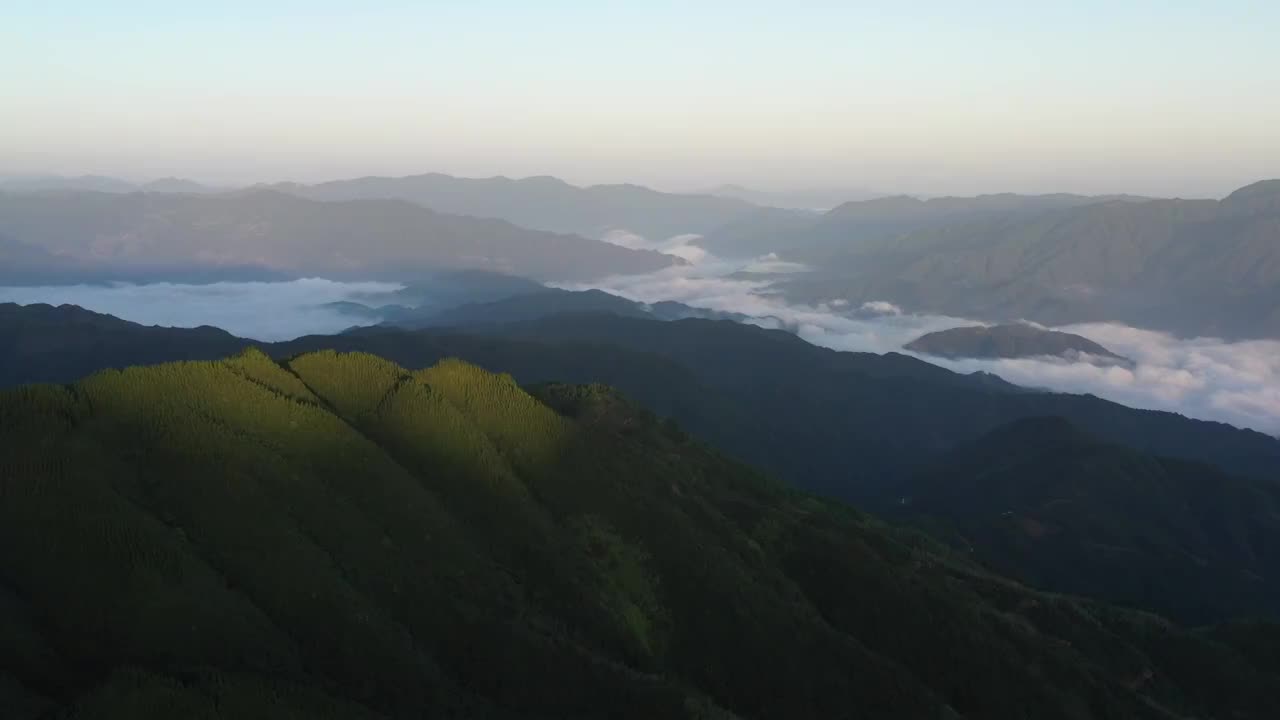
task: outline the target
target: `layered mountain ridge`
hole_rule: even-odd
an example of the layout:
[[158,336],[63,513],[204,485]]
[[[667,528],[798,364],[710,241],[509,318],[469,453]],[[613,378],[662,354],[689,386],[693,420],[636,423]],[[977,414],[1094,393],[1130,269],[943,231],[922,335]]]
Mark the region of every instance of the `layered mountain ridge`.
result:
[[1265,716],[1280,699],[1276,673],[1231,629],[1193,634],[1146,615],[1032,591],[988,573],[945,547],[889,528],[846,508],[782,488],[702,447],[602,387],[551,385],[525,392],[511,380],[452,360],[415,373],[370,355],[315,353],[278,363],[253,350],[226,360],[107,371],[70,386],[33,386],[0,393],[0,494],[0,622],[11,641],[0,647],[0,700],[22,720],[54,713],[76,718],[421,717],[878,717],[917,718]]
[[70,192],[24,194],[0,193],[0,257],[11,254],[22,263],[0,267],[0,282],[18,283],[83,281],[87,279],[164,279],[196,272],[221,272],[228,279],[257,279],[254,274],[269,273],[281,277],[323,276],[335,279],[378,279],[411,280],[441,270],[480,269],[545,279],[585,279],[613,273],[643,273],[667,267],[682,261],[656,252],[629,249],[573,235],[527,230],[503,221],[445,214],[399,199],[367,199],[338,202],[317,202],[270,190],[258,189],[211,195],[156,193],[123,194]]

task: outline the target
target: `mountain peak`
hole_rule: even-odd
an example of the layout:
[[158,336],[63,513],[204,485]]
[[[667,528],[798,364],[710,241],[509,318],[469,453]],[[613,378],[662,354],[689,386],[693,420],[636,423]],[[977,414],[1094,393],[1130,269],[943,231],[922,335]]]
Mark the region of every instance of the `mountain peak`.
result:
[[1092,364],[1129,366],[1133,362],[1116,354],[1099,344],[1079,335],[1051,330],[1024,323],[1014,323],[1005,325],[960,327],[927,333],[905,345],[905,349],[936,356],[955,358],[986,358],[1058,357],[1074,362],[1084,361]]
[[1236,190],[1223,199],[1222,204],[1230,210],[1254,212],[1280,209],[1280,179],[1270,179],[1253,183]]
[[1273,195],[1280,194],[1280,178],[1261,180],[1239,188],[1227,196],[1227,199],[1256,196],[1261,195]]

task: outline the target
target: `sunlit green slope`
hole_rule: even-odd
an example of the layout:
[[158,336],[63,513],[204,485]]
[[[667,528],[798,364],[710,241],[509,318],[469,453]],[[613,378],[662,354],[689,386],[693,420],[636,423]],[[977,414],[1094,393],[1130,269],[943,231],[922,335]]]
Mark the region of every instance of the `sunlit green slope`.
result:
[[1190,634],[1152,617],[1034,592],[990,575],[928,540],[895,532],[852,510],[785,489],[718,455],[599,386],[544,386],[527,393],[511,380],[453,360],[413,373],[371,355],[308,354],[280,365],[253,350],[234,359],[103,372],[72,386],[30,386],[0,394],[0,705],[17,718],[289,718],[383,717],[614,718],[1063,718],[1266,717],[1280,700],[1280,675],[1254,633]]

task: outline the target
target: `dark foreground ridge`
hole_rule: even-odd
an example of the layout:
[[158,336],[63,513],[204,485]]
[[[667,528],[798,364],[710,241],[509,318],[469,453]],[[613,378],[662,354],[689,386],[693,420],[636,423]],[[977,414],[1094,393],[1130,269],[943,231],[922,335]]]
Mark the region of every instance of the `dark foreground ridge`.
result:
[[[71,306],[0,304],[0,387],[37,382],[72,382],[97,370],[180,360],[213,360],[256,345],[277,359],[321,349],[370,352],[412,369],[422,369],[448,357],[458,357],[496,372],[509,372],[524,384],[552,381],[609,383],[657,414],[673,417],[692,433],[736,457],[808,490],[863,504],[899,496],[898,484],[938,455],[977,440],[1004,424],[1026,417],[1061,416],[1102,439],[1156,455],[1211,463],[1234,475],[1273,481],[1280,477],[1280,440],[1259,433],[1164,412],[1137,410],[1091,396],[1026,391],[986,374],[961,375],[906,355],[838,352],[809,344],[791,334],[733,322],[689,319],[672,322],[600,312],[552,313],[532,319],[511,318],[509,302],[461,307],[469,326],[410,331],[393,328],[367,328],[335,336],[309,336],[282,343],[258,343],[211,328],[188,329],[148,327]],[[553,301],[572,297],[596,305],[592,293],[548,294]]]
[[1280,698],[1280,667],[1266,655],[1272,626],[1231,626],[1193,634],[1149,615],[1027,590],[922,537],[896,531],[843,506],[786,489],[705,448],[600,386],[543,385],[527,393],[511,380],[453,360],[414,373],[368,354],[309,353],[281,364],[250,350],[231,359],[102,372],[72,386],[29,386],[0,394],[0,701],[7,718],[371,718],[375,717],[614,718],[1081,718],[1270,717]]
[[903,486],[901,500],[892,507],[892,517],[908,520],[970,552],[1000,572],[1041,588],[1097,598],[1154,611],[1192,626],[1236,617],[1280,616],[1280,484],[1233,477],[1205,464],[1158,457],[1101,441],[1060,418],[1027,418],[1000,428],[974,443],[949,453]]

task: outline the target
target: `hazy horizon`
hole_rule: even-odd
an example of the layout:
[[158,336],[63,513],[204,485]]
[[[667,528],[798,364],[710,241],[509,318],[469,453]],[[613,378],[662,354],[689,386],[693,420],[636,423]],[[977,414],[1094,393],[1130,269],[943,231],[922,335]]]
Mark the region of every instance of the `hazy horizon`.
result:
[[361,10],[326,2],[229,3],[195,8],[146,1],[101,5],[84,1],[14,9],[0,35],[10,74],[0,74],[4,132],[0,147],[0,174],[47,173],[145,178],[180,176],[220,185],[439,172],[467,177],[553,175],[576,184],[629,182],[689,192],[728,183],[775,191],[841,187],[926,195],[1069,192],[1214,197],[1280,171],[1280,98],[1270,88],[1280,56],[1268,31],[1280,22],[1276,5],[1236,0],[1207,15],[1191,5],[1086,2],[1050,9],[997,1],[959,7],[927,1],[908,12],[853,3],[649,3],[623,7],[562,1],[530,7],[492,0],[463,6],[427,7],[395,2]]
[[1047,187],[1024,188],[996,187],[950,192],[927,192],[909,188],[882,187],[873,184],[859,185],[854,183],[825,185],[805,184],[783,186],[748,184],[731,180],[689,186],[648,183],[626,178],[596,181],[578,180],[549,172],[472,174],[449,172],[432,168],[406,172],[354,172],[344,175],[327,175],[305,178],[294,175],[275,177],[256,177],[238,180],[178,171],[162,175],[126,174],[69,170],[63,172],[37,169],[0,173],[0,182],[47,179],[68,180],[91,177],[120,180],[138,185],[160,180],[176,179],[195,182],[219,190],[231,191],[281,183],[313,185],[371,177],[401,178],[435,174],[470,180],[502,179],[521,180],[550,177],[578,187],[621,185],[636,185],[667,193],[684,194],[702,194],[715,193],[734,188],[764,195],[802,195],[808,193],[830,195],[848,191],[845,201],[859,201],[873,198],[903,196],[924,199],[948,197],[972,197],[997,194],[1048,195],[1061,193],[1084,195],[1127,195],[1156,198],[1191,199],[1222,199],[1240,188],[1260,182],[1280,178],[1280,167],[1272,175],[1261,175],[1232,184],[1214,192],[1178,193],[1143,192],[1135,189],[1090,190]]

